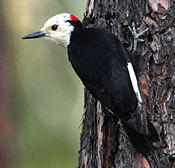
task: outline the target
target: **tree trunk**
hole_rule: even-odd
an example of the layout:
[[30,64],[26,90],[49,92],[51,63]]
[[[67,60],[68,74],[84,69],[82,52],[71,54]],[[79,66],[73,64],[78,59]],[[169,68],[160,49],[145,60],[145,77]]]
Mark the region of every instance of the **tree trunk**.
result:
[[7,168],[11,167],[12,161],[12,127],[10,109],[10,103],[11,105],[10,98],[10,89],[9,72],[7,60],[10,53],[12,49],[11,46],[10,42],[8,42],[8,33],[7,24],[5,21],[4,13],[3,12],[3,6],[1,1],[0,3],[0,22],[1,20],[0,33],[1,38],[0,45],[0,168]]
[[[129,0],[88,0],[84,21],[84,25],[88,27],[104,27],[115,34],[122,42],[124,46],[128,48],[137,61],[138,72],[138,76],[140,83],[144,106],[149,118],[156,128],[160,136],[160,147],[156,149],[159,151],[159,157],[162,168],[175,167],[175,41],[175,5],[173,0],[133,0],[135,1]],[[79,168],[110,168],[114,167],[121,168],[149,168],[149,164],[145,157],[138,153],[132,145],[119,119],[117,124],[109,113],[103,109],[99,101],[95,100],[85,88],[85,99],[83,123],[81,138],[81,145],[79,155]],[[134,39],[128,27],[132,25],[133,21],[140,32],[152,25],[151,29],[143,36],[145,42],[139,42],[135,51],[133,49]]]

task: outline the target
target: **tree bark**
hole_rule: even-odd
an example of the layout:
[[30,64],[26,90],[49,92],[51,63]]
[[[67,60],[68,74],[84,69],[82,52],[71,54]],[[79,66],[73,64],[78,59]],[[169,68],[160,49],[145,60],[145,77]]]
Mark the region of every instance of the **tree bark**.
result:
[[[175,27],[175,4],[173,0],[125,0],[121,1],[117,0],[88,0],[84,21],[84,25],[88,27],[103,27],[114,33],[122,42],[124,46],[128,48],[137,61],[138,75],[145,109],[149,118],[156,128],[160,136],[160,145],[157,149],[161,165],[162,168],[175,167]],[[82,168],[116,168],[141,168],[139,167],[149,168],[149,164],[145,157],[138,153],[132,145],[119,119],[117,124],[109,113],[103,109],[99,101],[94,99],[89,92],[85,88],[85,100],[83,122],[81,137],[81,143],[79,155],[79,167]],[[150,30],[142,36],[144,38],[144,42],[139,42],[135,51],[133,49],[134,39],[128,27],[132,25],[133,21],[140,32],[152,25]]]

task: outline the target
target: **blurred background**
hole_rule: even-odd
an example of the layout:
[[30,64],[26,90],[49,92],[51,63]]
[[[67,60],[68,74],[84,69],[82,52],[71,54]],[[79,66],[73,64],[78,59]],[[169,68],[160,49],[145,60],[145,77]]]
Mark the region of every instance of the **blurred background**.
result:
[[2,0],[0,3],[0,32],[1,36],[0,41],[0,168],[73,168],[78,166],[78,162],[79,140],[81,128],[81,122],[83,111],[83,87],[80,81],[72,69],[67,57],[66,49],[48,41],[44,40],[21,40],[21,37],[32,32],[39,30],[47,19],[58,13],[66,12],[74,14],[82,20],[85,9],[86,0],[78,0],[74,1],[66,0]]

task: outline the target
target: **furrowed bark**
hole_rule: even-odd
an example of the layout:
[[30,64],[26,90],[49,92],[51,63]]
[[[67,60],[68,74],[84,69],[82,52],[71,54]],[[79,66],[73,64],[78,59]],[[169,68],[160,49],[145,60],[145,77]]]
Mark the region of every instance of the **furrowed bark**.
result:
[[[88,27],[104,27],[114,33],[122,42],[124,46],[128,48],[137,61],[138,73],[145,110],[147,113],[149,118],[154,125],[156,127],[161,139],[159,147],[157,148],[162,168],[175,167],[175,3],[171,0],[145,0],[147,1],[139,0],[125,0],[121,1],[117,0],[88,0],[84,21],[84,25]],[[99,101],[95,100],[85,88],[85,100],[83,122],[81,137],[81,143],[79,155],[79,167],[90,168],[114,167],[121,168],[132,168],[141,167],[148,168],[149,164],[145,157],[136,151],[132,145],[119,119],[116,125],[116,123],[111,115],[103,109]],[[143,30],[150,26],[152,26],[150,30],[142,36],[144,38],[145,42],[139,42],[136,51],[133,50],[134,41],[131,32],[127,27],[132,25],[133,21],[138,29],[139,28],[138,32]]]

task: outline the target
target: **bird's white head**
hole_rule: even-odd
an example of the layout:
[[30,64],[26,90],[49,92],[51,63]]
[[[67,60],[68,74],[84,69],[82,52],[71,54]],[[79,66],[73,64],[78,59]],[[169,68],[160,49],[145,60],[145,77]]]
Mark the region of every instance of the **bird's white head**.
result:
[[62,13],[54,16],[47,20],[44,25],[43,28],[40,29],[40,31],[24,36],[22,39],[27,39],[40,38],[42,37],[50,40],[58,44],[60,44],[66,47],[69,45],[70,41],[71,34],[76,26],[80,26],[81,24],[81,23],[77,17],[73,15],[66,13]]

